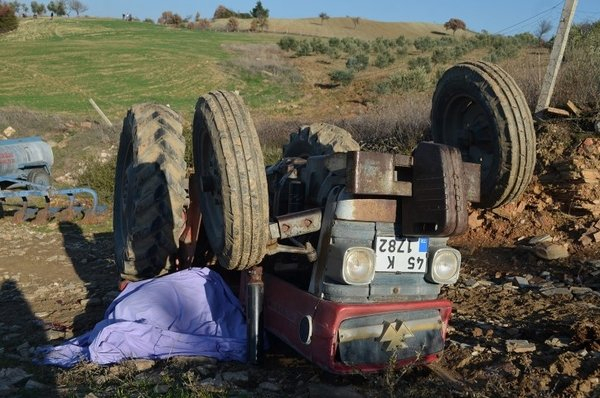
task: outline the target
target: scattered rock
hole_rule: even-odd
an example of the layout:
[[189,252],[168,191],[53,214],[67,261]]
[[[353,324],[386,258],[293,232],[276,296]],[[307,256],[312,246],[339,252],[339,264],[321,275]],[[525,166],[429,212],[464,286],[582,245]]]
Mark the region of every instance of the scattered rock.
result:
[[575,295],[576,296],[580,296],[585,295],[589,293],[592,293],[593,291],[591,288],[587,287],[571,287],[571,293]]
[[233,383],[241,382],[243,383],[248,382],[249,378],[248,373],[248,371],[239,371],[237,372],[223,372],[221,375],[223,380],[227,382],[235,382]]
[[141,360],[136,360],[133,362],[135,367],[138,372],[142,372],[150,369],[154,367],[155,363],[155,361],[146,359],[139,359]]
[[547,297],[559,296],[572,297],[571,289],[570,288],[558,287],[552,287],[554,288],[549,288],[541,291],[541,294]]
[[9,126],[3,130],[3,134],[6,138],[10,138],[16,131],[13,127]]
[[356,390],[353,386],[349,385],[345,386],[335,386],[326,384],[318,383],[313,384],[311,383],[308,388],[309,390],[309,397],[312,398],[364,398],[364,396],[358,392]]
[[66,338],[65,337],[65,332],[63,331],[59,331],[50,329],[52,330],[46,330],[46,337],[48,341],[49,341]]
[[5,368],[0,370],[0,385],[14,386],[15,385],[30,378],[31,374],[28,373],[24,370],[20,368]]
[[561,339],[557,337],[553,337],[551,338],[546,340],[545,343],[547,345],[554,348],[562,348],[568,346],[568,341],[565,339]]
[[30,390],[45,390],[49,388],[50,387],[46,385],[31,379],[27,381],[27,382],[25,385],[25,389]]
[[515,277],[513,277],[513,284],[518,287],[521,288],[529,287],[529,282],[526,278],[517,276]]
[[567,248],[565,245],[561,244],[547,242],[543,242],[534,246],[531,250],[537,257],[547,260],[553,260],[558,259],[565,258],[569,257],[569,253]]
[[166,394],[169,390],[169,385],[159,384],[161,385],[156,385],[153,390],[155,394]]
[[552,241],[552,237],[550,235],[546,234],[544,235],[536,236],[529,239],[529,244],[532,245],[536,245],[541,243],[550,242]]
[[533,352],[536,350],[535,344],[530,342],[527,340],[506,340],[506,348],[508,352],[522,353]]
[[478,286],[479,284],[477,280],[473,278],[468,278],[463,281],[463,282],[466,287],[470,288],[474,288]]
[[274,383],[270,382],[266,381],[268,382],[262,382],[259,384],[259,388],[264,390],[273,392],[277,392],[281,390],[281,387],[278,385]]

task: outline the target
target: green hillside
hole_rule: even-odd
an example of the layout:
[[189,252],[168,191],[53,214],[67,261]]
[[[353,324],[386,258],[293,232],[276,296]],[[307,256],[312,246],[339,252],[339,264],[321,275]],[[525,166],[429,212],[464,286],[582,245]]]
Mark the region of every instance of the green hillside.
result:
[[192,111],[195,101],[200,94],[215,88],[238,89],[251,99],[259,95],[267,98],[283,95],[284,86],[267,84],[250,76],[228,72],[228,60],[234,55],[225,48],[230,43],[275,43],[280,36],[236,33],[224,33],[171,28],[139,22],[130,23],[118,20],[84,19],[50,19],[24,20],[17,31],[0,37],[0,106],[18,106],[50,112],[66,112],[80,114],[93,113],[87,99],[93,98],[111,119],[122,117],[125,109],[134,103],[153,101],[170,104],[182,112]]

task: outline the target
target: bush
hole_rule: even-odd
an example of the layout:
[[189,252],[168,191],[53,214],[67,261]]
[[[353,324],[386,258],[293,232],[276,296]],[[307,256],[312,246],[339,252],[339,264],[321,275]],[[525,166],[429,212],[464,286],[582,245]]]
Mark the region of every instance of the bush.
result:
[[425,69],[419,68],[396,74],[376,85],[375,90],[377,93],[382,94],[398,93],[408,91],[423,91],[428,87],[429,81]]
[[353,71],[349,70],[336,70],[329,73],[330,78],[333,82],[340,83],[344,85],[350,84],[354,77],[354,75]]
[[78,184],[81,186],[86,186],[95,190],[98,194],[99,199],[101,203],[112,203],[114,191],[114,183],[116,167],[116,158],[115,158],[103,163],[96,159],[89,159],[86,163],[87,166],[83,173],[78,177]]
[[310,43],[310,44],[314,53],[325,54],[328,52],[328,46],[322,40],[317,38],[313,38]]
[[395,42],[394,42],[390,40],[379,37],[377,38],[376,38],[374,42],[372,42],[370,47],[377,53],[382,53],[387,51],[393,47],[395,46]]
[[328,43],[329,43],[329,47],[334,48],[339,48],[341,44],[341,40],[339,38],[335,37],[331,38],[329,38]]
[[452,59],[452,55],[451,51],[447,48],[439,48],[434,50],[431,59],[434,64],[443,64],[448,63]]
[[450,37],[443,37],[435,41],[435,46],[440,47],[446,47],[454,45],[456,42],[456,40]]
[[327,54],[330,58],[334,59],[338,59],[341,57],[341,53],[339,49],[338,48],[332,47],[331,46],[329,47],[328,48]]
[[502,60],[515,57],[518,55],[519,49],[516,45],[506,42],[497,42],[494,46],[485,59],[491,62],[496,63]]
[[279,40],[278,45],[282,50],[287,51],[294,51],[297,49],[298,45],[298,41],[294,38],[289,36],[285,36]]
[[369,52],[371,50],[371,46],[369,42],[365,41],[363,41],[359,40],[358,43],[357,43],[361,50],[365,52]]
[[600,20],[593,23],[586,23],[575,25],[571,31],[569,44],[565,54],[563,66],[561,68],[554,96],[556,100],[564,103],[569,99],[581,104],[587,104],[596,109],[600,108]]
[[143,22],[151,24],[154,24],[154,20],[150,18],[145,18]]
[[455,46],[452,50],[452,58],[455,59],[461,58],[473,49],[472,46],[471,42],[465,41]]
[[195,22],[190,22],[187,24],[187,28],[191,30],[206,30],[211,27],[210,26],[210,22],[208,19],[204,18],[205,19],[200,19]]
[[175,14],[170,11],[164,11],[159,18],[158,21],[159,24],[168,25],[178,26],[183,22],[183,18],[179,15],[175,13]]
[[416,49],[422,52],[428,51],[434,48],[435,46],[435,42],[429,37],[420,37],[416,39],[415,39],[413,43]]
[[405,37],[406,36],[400,35],[395,39],[395,43],[397,47],[405,47],[408,43]]
[[346,117],[342,120],[333,122],[350,132],[355,139],[359,141],[362,150],[369,151],[410,154],[418,142],[422,141],[430,127],[431,95],[427,93],[413,93],[409,96],[382,97],[366,111],[354,117]]
[[408,63],[409,70],[423,69],[426,73],[430,73],[432,70],[432,66],[429,58],[425,57],[417,57],[409,60]]
[[4,33],[9,32],[18,28],[19,22],[15,14],[13,9],[9,6],[0,4],[0,34]]
[[239,29],[239,24],[238,20],[234,17],[230,17],[228,20],[227,27],[226,27],[228,32],[237,32]]
[[346,37],[341,40],[341,47],[342,51],[343,51],[350,55],[355,54],[358,50],[358,46],[356,42],[355,42],[353,38]]
[[308,56],[312,54],[312,47],[308,40],[305,39],[301,41],[298,44],[296,51],[296,56]]
[[250,27],[250,31],[254,32],[265,31],[263,30],[268,30],[269,26],[268,19],[263,17],[261,18],[254,18],[251,22]]
[[376,58],[374,64],[376,67],[380,68],[384,68],[394,63],[395,59],[395,57],[388,51],[384,51],[386,52],[379,53]]
[[346,68],[356,71],[360,71],[364,70],[368,67],[369,63],[369,56],[366,54],[359,54],[355,56],[351,56],[347,61],[346,64]]

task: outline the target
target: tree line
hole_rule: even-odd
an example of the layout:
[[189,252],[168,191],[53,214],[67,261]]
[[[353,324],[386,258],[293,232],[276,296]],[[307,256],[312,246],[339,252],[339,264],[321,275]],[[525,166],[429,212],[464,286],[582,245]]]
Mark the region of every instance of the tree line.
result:
[[88,6],[79,0],[52,0],[46,4],[36,1],[31,1],[29,5],[18,1],[0,2],[0,4],[8,7],[17,15],[26,15],[31,9],[31,14],[38,16],[45,15],[47,12],[57,16],[62,16],[69,15],[72,11],[78,16],[82,13],[88,10]]

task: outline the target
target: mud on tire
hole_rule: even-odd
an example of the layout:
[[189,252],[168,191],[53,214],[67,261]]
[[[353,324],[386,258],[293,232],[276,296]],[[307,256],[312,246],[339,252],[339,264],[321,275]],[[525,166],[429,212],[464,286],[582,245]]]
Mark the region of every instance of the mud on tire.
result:
[[152,104],[141,104],[133,107],[124,119],[117,160],[115,183],[113,218],[116,265],[123,279],[134,280],[145,279],[169,272],[174,266],[174,259],[178,246],[178,240],[184,226],[183,209],[187,199],[185,190],[186,176],[186,165],[184,160],[185,144],[182,134],[182,118],[168,107]]
[[536,140],[532,117],[523,94],[513,79],[503,70],[494,64],[483,62],[466,62],[450,67],[438,81],[432,102],[431,121],[434,141],[459,148],[464,161],[481,164],[481,201],[476,205],[486,208],[498,207],[515,199],[523,193],[531,179],[535,165]]
[[213,91],[199,98],[196,107],[193,128],[193,147],[195,172],[201,187],[201,196],[202,220],[210,246],[222,267],[232,270],[242,270],[250,268],[261,262],[265,254],[269,236],[268,227],[268,195],[263,156],[257,133],[249,113],[241,98],[236,94],[224,91]]

